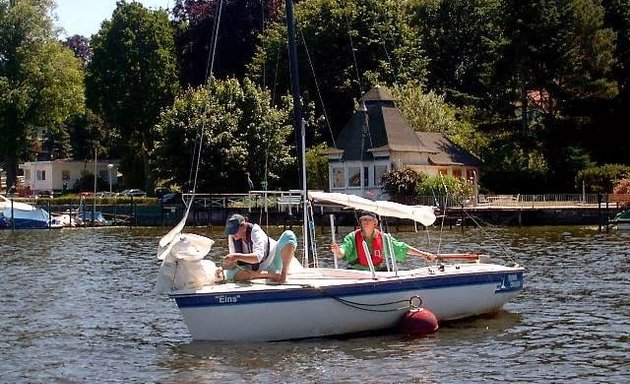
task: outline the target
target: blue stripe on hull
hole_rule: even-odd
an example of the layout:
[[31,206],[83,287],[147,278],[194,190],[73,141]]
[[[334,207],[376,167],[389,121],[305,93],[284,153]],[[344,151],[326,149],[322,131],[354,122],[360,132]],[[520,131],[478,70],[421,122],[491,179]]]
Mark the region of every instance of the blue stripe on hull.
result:
[[[48,229],[48,221],[43,221],[26,219],[22,219],[16,218],[13,224],[15,229]],[[12,225],[10,218],[6,218],[2,221],[0,221],[0,228],[10,229]]]
[[305,286],[293,289],[247,291],[228,293],[206,293],[178,294],[172,295],[180,308],[205,307],[232,305],[253,304],[309,300],[319,299],[326,296],[341,297],[348,297],[375,294],[423,290],[491,284],[497,284],[496,294],[518,291],[522,288],[523,271],[512,271],[477,274],[468,274],[457,276],[425,276],[414,278],[404,278],[396,280],[384,280],[365,283],[342,285],[327,287],[317,287]]

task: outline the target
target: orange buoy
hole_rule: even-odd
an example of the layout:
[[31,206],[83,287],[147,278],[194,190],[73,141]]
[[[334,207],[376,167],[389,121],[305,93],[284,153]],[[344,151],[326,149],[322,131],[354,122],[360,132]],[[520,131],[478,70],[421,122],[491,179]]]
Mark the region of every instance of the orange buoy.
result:
[[430,310],[423,308],[415,308],[408,311],[401,320],[400,327],[402,333],[411,336],[420,336],[430,334],[436,332],[438,329],[438,321],[435,315]]

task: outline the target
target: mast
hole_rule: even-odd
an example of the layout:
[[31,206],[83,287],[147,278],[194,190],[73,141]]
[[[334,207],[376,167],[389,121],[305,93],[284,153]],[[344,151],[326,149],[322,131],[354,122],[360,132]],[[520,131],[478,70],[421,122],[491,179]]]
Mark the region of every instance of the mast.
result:
[[300,96],[299,76],[298,71],[297,49],[295,35],[295,26],[293,10],[293,0],[286,0],[286,17],[288,37],[289,64],[294,114],[294,125],[295,133],[296,151],[301,169],[301,179],[303,199],[303,226],[304,256],[305,266],[308,267],[308,222],[307,199],[306,167],[305,160],[305,133]]
[[297,51],[295,35],[295,27],[293,11],[293,0],[286,0],[286,11],[288,38],[289,64],[292,95],[294,111],[294,125],[297,150],[297,154],[301,159],[302,155],[301,141],[302,123],[302,107],[300,97],[300,90],[298,68]]

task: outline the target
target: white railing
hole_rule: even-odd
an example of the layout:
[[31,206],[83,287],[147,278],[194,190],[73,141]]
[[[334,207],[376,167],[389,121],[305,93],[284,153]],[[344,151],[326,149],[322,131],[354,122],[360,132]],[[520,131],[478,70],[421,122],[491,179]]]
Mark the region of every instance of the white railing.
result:
[[[498,195],[480,195],[476,198],[473,196],[462,199],[426,196],[419,198],[416,203],[426,205],[455,208],[463,206],[467,208],[482,208],[486,207],[493,208],[541,208],[564,207],[597,207],[600,203],[603,207],[607,203],[611,206],[615,207],[621,204],[630,202],[630,195],[584,194],[500,194]],[[196,194],[195,204],[220,208],[228,208],[241,207],[249,210],[261,208],[266,210],[271,209],[286,212],[300,211],[302,207],[302,191],[298,190],[278,191],[261,191],[253,190],[246,194]]]

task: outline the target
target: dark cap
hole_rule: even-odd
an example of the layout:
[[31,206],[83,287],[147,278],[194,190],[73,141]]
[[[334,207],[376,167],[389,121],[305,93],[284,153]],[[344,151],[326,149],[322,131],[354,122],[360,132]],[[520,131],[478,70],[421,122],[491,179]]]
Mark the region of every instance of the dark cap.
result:
[[233,214],[233,215],[229,217],[226,223],[226,225],[224,233],[227,235],[233,235],[237,233],[241,224],[245,222],[245,220],[243,216],[239,214]]
[[361,214],[361,216],[359,218],[359,222],[363,220],[373,220],[378,222],[378,219],[375,213],[367,211],[363,211]]

